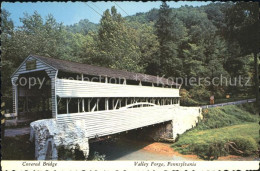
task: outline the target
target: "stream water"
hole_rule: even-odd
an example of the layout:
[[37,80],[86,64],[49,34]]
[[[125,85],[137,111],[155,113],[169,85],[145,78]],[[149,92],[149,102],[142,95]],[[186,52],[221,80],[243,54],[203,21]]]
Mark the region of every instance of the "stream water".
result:
[[98,152],[99,155],[105,155],[105,160],[147,160],[183,160],[194,160],[194,158],[187,158],[180,155],[176,155],[175,153],[168,143],[149,142],[145,141],[130,140],[122,139],[124,140],[116,141],[103,141],[92,143],[90,145],[90,158],[93,158],[95,152]]
[[[94,158],[94,153],[98,153],[98,155],[103,155],[106,161],[110,161],[117,160],[117,161],[124,160],[138,160],[147,161],[151,160],[178,161],[202,161],[195,155],[183,155],[175,151],[171,147],[171,143],[154,142],[142,140],[133,139],[129,138],[125,138],[117,140],[101,141],[93,143],[90,143],[90,160]],[[223,156],[218,158],[218,160],[227,161],[259,161],[259,158],[256,156],[251,156],[245,157],[239,156],[229,155],[227,156]]]

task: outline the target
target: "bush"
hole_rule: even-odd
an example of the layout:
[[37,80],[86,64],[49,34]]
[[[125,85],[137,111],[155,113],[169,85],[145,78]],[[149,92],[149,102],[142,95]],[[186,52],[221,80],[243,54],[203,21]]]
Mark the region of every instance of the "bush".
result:
[[235,137],[230,140],[224,139],[226,140],[220,140],[202,144],[194,144],[193,147],[192,151],[202,159],[207,160],[215,160],[219,158],[217,157],[224,156],[231,154],[245,156],[256,154],[257,150],[257,146],[256,142],[253,138],[249,137]]
[[257,114],[258,113],[257,110],[255,103],[245,103],[237,106],[239,107],[239,108],[248,112],[252,114]]
[[197,101],[202,101],[209,100],[209,99],[211,95],[210,91],[209,91],[204,87],[206,86],[197,86],[193,87],[193,88],[189,90],[189,93],[191,98],[196,100]]
[[218,159],[218,157],[227,155],[228,154],[226,150],[225,149],[225,143],[222,141],[213,141],[215,142],[200,144],[195,144],[193,148],[194,148],[193,150],[196,155],[200,157],[199,158],[206,160],[214,160]]
[[180,105],[183,106],[198,106],[199,104],[198,102],[192,99],[189,93],[186,89],[181,89],[180,92],[180,97],[181,95],[180,101]]
[[[256,141],[253,138],[249,137],[238,137],[231,140],[232,141],[233,141],[235,145],[236,145],[238,150],[243,151],[241,152],[244,152],[239,155],[247,156],[255,154],[257,154],[257,151],[258,149]],[[239,153],[236,150],[232,149],[232,153],[237,154]]]
[[194,154],[198,155],[201,159],[208,160],[214,160],[221,156],[225,156],[229,154],[239,155],[244,156],[252,155],[256,153],[258,149],[257,141],[259,141],[258,130],[258,123],[248,123],[246,124],[236,125],[220,128],[214,129],[200,130],[194,129],[185,133],[180,136],[179,140],[172,145],[175,150],[183,154]]

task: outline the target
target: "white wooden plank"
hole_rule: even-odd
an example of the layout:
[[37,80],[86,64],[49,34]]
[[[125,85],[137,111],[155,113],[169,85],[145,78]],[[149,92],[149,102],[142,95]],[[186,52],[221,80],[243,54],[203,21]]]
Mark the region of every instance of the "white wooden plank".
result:
[[78,120],[85,120],[85,127],[88,137],[92,138],[96,136],[102,136],[106,135],[113,134],[129,130],[151,125],[168,121],[172,120],[176,112],[174,112],[176,105],[169,105],[167,106],[158,106],[138,108],[126,109],[111,110],[107,111],[87,112],[82,113],[66,114],[57,115],[57,120],[58,124],[67,124],[72,122],[76,122]]
[[179,89],[167,88],[154,87],[144,86],[126,85],[120,84],[112,84],[95,82],[83,81],[69,80],[61,79],[57,79],[56,82],[56,92],[59,97],[65,97],[63,98],[74,97],[179,97]]

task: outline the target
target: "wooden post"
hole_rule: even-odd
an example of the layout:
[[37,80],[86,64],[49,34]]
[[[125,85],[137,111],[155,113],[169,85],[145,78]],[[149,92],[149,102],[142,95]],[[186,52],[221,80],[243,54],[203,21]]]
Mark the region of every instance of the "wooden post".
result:
[[97,105],[97,111],[99,111],[99,100],[101,99],[97,99],[96,105],[97,103],[96,107]]
[[[18,106],[19,108],[18,103],[18,86],[13,87],[15,88],[14,94],[15,96],[15,112],[18,117],[19,113]],[[27,112],[28,110],[28,103],[27,105]]]
[[127,104],[128,99],[126,97],[125,102],[125,107]]
[[105,98],[105,110],[109,110],[109,99],[107,98]]
[[83,97],[82,102],[82,112],[85,112],[85,99]]
[[80,102],[78,98],[78,113],[80,113]]
[[[84,110],[85,104],[84,99],[82,99],[82,112],[85,112],[85,108]],[[84,81],[84,74],[81,74],[81,81]]]
[[88,112],[90,112],[90,102],[91,102],[89,98],[88,99]]
[[84,81],[84,74],[81,74],[81,80]]
[[69,105],[68,99],[66,99],[67,112],[68,115],[69,111],[69,108],[68,103]]
[[112,100],[112,108],[115,109],[114,97]]
[[120,99],[119,102],[119,108],[121,108],[121,103],[122,99]]

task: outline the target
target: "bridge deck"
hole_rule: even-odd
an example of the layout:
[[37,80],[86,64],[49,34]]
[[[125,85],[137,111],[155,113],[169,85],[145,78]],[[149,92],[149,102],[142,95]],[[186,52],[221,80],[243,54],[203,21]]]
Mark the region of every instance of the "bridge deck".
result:
[[68,124],[72,122],[76,122],[80,126],[85,128],[86,132],[88,138],[94,138],[122,132],[151,125],[173,120],[175,112],[177,105],[169,105],[165,106],[157,106],[137,108],[126,108],[128,109],[123,108],[115,110],[78,113],[68,114],[61,114],[57,115],[57,120],[58,124]]

